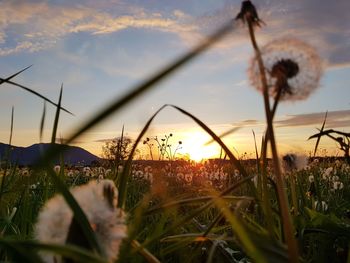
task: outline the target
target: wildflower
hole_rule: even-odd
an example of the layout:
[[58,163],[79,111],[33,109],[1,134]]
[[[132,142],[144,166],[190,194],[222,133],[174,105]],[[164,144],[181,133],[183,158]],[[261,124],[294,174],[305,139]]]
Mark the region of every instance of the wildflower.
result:
[[229,175],[222,170],[220,170],[220,176],[221,180],[223,180],[227,178],[228,176]]
[[312,161],[311,165],[316,166],[318,166],[320,161],[318,161],[320,160],[316,158]]
[[98,173],[101,174],[105,174],[105,168],[101,167],[98,167]]
[[[113,261],[118,257],[120,242],[126,235],[125,215],[122,210],[117,208],[117,197],[118,193],[114,183],[110,180],[101,180],[100,182],[92,181],[85,185],[73,188],[71,192],[86,215],[95,232],[98,241],[104,249],[107,257],[109,261]],[[45,204],[38,217],[34,232],[37,240],[46,243],[51,243],[62,244],[69,243],[76,244],[80,241],[82,237],[74,234],[77,230],[73,227],[76,223],[73,217],[72,212],[61,195],[56,195]],[[46,262],[62,262],[60,259],[49,253],[46,253],[42,255]]]
[[343,189],[344,185],[343,183],[339,181],[335,181],[334,183],[333,181],[333,189],[335,190],[339,190]]
[[177,175],[177,179],[178,178],[183,180],[184,178],[184,174],[182,173],[178,173]]
[[238,178],[239,176],[240,178],[240,173],[238,169],[235,169],[234,172],[234,176]]
[[54,165],[54,170],[56,174],[59,174],[61,169],[60,165],[56,165],[55,167]]
[[145,176],[146,180],[148,180],[152,186],[153,182],[153,174],[151,173],[147,173]]
[[328,206],[326,202],[324,201],[318,202],[320,201],[315,201],[315,204],[314,202],[316,210],[320,210],[324,212],[328,210]]
[[135,172],[135,177],[138,179],[142,179],[144,175],[143,172],[144,171],[139,170]]
[[187,183],[191,183],[193,178],[192,179],[192,174],[191,173],[189,174],[185,174],[185,180]]
[[259,186],[258,185],[258,179],[259,181],[258,176],[259,175],[255,175],[251,180],[254,184],[255,187]]
[[301,170],[305,168],[307,164],[308,161],[306,156],[302,155],[299,155],[291,153],[290,154],[286,154],[286,155],[282,157],[283,162],[283,166],[286,172],[290,172],[293,170]]
[[322,174],[322,178],[325,180],[328,180],[333,172],[333,167],[328,167],[328,168],[324,170]]
[[333,176],[332,179],[333,182],[339,181],[339,176]]
[[109,176],[113,175],[112,174],[112,170],[111,169],[107,169],[105,172],[106,177]]
[[217,171],[213,174],[213,178],[216,180],[220,180],[220,173],[221,172]]
[[342,164],[340,160],[336,160],[335,162],[335,166],[338,167],[340,167]]
[[258,16],[255,6],[251,3],[252,2],[248,0],[242,2],[241,9],[237,16],[236,16],[235,20],[240,20],[244,23],[246,22],[250,22],[254,25],[260,26],[260,23],[264,23]]
[[[266,70],[267,74],[266,74],[270,95],[276,97],[280,89],[281,95],[281,100],[290,101],[304,100],[318,87],[319,81],[322,74],[322,65],[321,60],[314,49],[307,44],[299,40],[291,38],[284,38],[275,40],[262,47],[261,52],[262,57]],[[261,84],[260,73],[257,58],[255,57],[251,60],[251,64],[248,72],[252,86],[253,86],[260,91],[264,90]]]
[[308,178],[308,179],[310,183],[314,182],[314,176],[312,175],[311,174]]
[[29,176],[29,172],[28,169],[24,169],[23,171],[22,169],[22,173],[21,171],[22,176]]
[[84,167],[83,170],[84,175],[87,176],[92,176],[92,172],[90,168],[91,167]]

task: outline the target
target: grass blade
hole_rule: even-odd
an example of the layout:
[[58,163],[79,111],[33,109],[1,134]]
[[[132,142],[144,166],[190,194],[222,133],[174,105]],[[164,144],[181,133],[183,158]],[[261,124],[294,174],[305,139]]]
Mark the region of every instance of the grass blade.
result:
[[14,106],[12,106],[11,115],[11,122],[10,131],[9,146],[13,145],[12,144],[13,131],[14,117]]
[[106,263],[109,262],[105,259],[97,256],[91,253],[76,246],[70,245],[49,244],[45,243],[37,243],[39,242],[29,240],[25,241],[21,241],[5,239],[1,239],[0,244],[4,243],[13,247],[16,247],[29,249],[32,251],[43,251],[52,252],[58,254],[67,258],[75,260],[74,262],[99,263]]
[[[177,223],[173,225],[168,229],[163,232],[162,235],[165,235],[172,232],[175,229],[181,226],[191,220],[196,216],[203,212],[205,210],[210,207],[214,204],[214,200],[225,195],[226,195],[239,187],[244,184],[250,181],[254,176],[249,176],[247,177],[242,179],[236,183],[227,188],[216,196],[215,197],[215,198],[198,208],[193,210],[192,212],[183,218],[180,219]],[[149,244],[153,242],[158,238],[160,237],[160,235],[156,235],[151,239],[149,239],[143,243],[142,247],[144,247]]]
[[142,245],[136,240],[132,240],[131,243],[132,247],[135,249],[137,249],[138,253],[142,255],[146,260],[147,262],[152,263],[160,263],[160,261],[152,254],[146,249],[140,246]]
[[[321,137],[321,134],[317,139],[315,146],[314,152],[314,156],[315,158],[316,154],[318,147]],[[323,132],[325,125],[328,113],[328,112],[327,110],[325,116],[320,132],[320,134]]]
[[51,143],[55,145],[56,139],[57,130],[59,118],[61,106],[62,95],[63,89],[63,83],[61,86],[59,98],[56,111],[54,123],[52,134]]
[[33,66],[31,65],[27,67],[12,75],[5,79],[1,79],[0,81],[0,85],[4,83],[5,82],[7,82],[16,76],[23,72]]
[[252,240],[251,236],[249,235],[241,221],[235,214],[231,212],[225,203],[221,198],[216,198],[215,200],[214,198],[215,205],[220,209],[232,226],[233,229],[241,243],[244,249],[251,258],[256,262],[268,262],[266,259],[257,248]]
[[115,165],[116,175],[118,172],[118,168],[122,159],[123,139],[124,141],[124,124],[122,127],[121,137],[120,135],[120,140],[118,140],[117,147],[117,155],[115,157],[115,161],[114,159]]
[[256,138],[254,130],[252,130],[254,141],[255,150],[256,158],[257,170],[259,174],[260,169],[259,160],[259,155],[257,145]]
[[[231,129],[226,131],[220,135],[219,136],[222,140],[222,138],[235,132],[241,128],[242,127],[235,127]],[[210,140],[209,141],[204,144],[207,145],[208,145],[214,142],[216,140],[212,139]]]
[[43,134],[44,127],[46,114],[46,101],[44,101],[43,112],[40,124],[40,130],[39,134],[40,142],[42,142]]
[[12,259],[14,260],[10,262],[21,262],[36,263],[40,263],[44,261],[39,257],[39,255],[26,247],[22,245],[18,244],[18,242],[11,240],[1,238],[0,241],[0,251],[3,249],[8,252],[13,252]]
[[[0,82],[3,83],[7,83],[21,88],[43,99],[53,105],[57,107],[58,105],[46,97],[35,91],[31,89],[26,87],[23,85],[13,82],[12,81],[1,78],[0,77]],[[66,109],[62,107],[61,108],[62,110],[74,116],[74,114]]]
[[[184,199],[176,201],[173,201],[150,209],[144,214],[147,215],[151,215],[151,214],[159,212],[164,209],[168,209],[174,207],[182,205],[198,203],[201,203],[209,201],[217,197],[215,196],[204,196],[206,197],[201,197]],[[223,196],[221,197],[225,200],[235,201],[246,200],[255,200],[251,197],[245,196]]]
[[11,164],[11,148],[13,132],[14,116],[14,106],[12,106],[11,115],[10,132],[9,145],[5,153],[5,159],[6,161],[4,169],[3,176],[1,177],[0,194],[0,205],[2,201],[3,190],[4,192],[5,181],[7,177],[7,171]]

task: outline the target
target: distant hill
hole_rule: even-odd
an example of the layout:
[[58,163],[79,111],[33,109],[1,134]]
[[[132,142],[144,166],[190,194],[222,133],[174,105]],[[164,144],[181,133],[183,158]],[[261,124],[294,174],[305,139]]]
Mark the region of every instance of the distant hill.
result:
[[[38,144],[34,144],[28,147],[19,147],[11,145],[10,158],[11,163],[16,163],[23,166],[32,165],[37,161],[41,154],[45,152],[49,148],[51,144],[49,143],[42,143]],[[65,164],[72,165],[89,165],[93,162],[101,160],[100,158],[94,155],[80,147],[63,145],[56,144],[57,147],[66,147],[66,149],[63,156]],[[6,158],[7,153],[9,149],[9,145],[7,144],[0,143],[0,163],[4,161]],[[60,164],[59,157],[53,162],[56,164]]]

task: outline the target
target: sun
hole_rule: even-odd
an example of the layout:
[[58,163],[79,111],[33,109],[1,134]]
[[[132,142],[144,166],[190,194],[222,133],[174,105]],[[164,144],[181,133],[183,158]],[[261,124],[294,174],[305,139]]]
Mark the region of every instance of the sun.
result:
[[185,141],[183,148],[183,153],[189,155],[190,159],[194,161],[199,162],[206,159],[215,158],[219,156],[220,149],[215,143],[209,144],[211,145],[206,145],[210,138],[209,136],[203,133],[199,132],[188,132],[190,133],[186,134],[187,139],[183,141]]

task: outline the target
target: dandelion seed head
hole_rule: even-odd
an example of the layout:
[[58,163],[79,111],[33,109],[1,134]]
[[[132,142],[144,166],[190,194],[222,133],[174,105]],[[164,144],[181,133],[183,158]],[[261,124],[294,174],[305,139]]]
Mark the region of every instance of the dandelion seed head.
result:
[[329,180],[331,175],[334,174],[335,174],[333,168],[334,167],[328,167],[328,168],[324,170],[322,174],[322,178],[325,180]]
[[187,183],[191,183],[193,178],[193,176],[190,172],[189,174],[185,174],[184,178],[185,176],[185,180]]
[[[117,208],[117,202],[118,192],[114,184],[111,180],[100,180],[99,182],[95,181],[91,181],[87,184],[73,188],[71,192],[86,215],[95,232],[97,238],[103,248],[105,249],[108,260],[112,261],[118,257],[119,249],[122,240],[126,235],[125,215],[122,210]],[[56,195],[45,204],[38,217],[34,232],[37,240],[46,243],[50,243],[65,244],[67,240],[68,234],[73,216],[72,212],[61,195]],[[56,262],[52,254],[45,253],[43,256],[45,262]]]
[[333,188],[334,190],[338,190],[343,189],[344,186],[342,182],[338,181],[334,181],[333,184]]
[[295,153],[290,153],[288,154],[287,154],[282,157],[283,163],[283,167],[285,171],[286,172],[290,172],[294,170],[301,170],[307,167],[308,160],[307,156],[303,155],[293,154]]
[[23,177],[24,176],[29,176],[30,174],[28,170],[29,169],[23,169],[21,173]]
[[[305,99],[319,86],[319,82],[323,71],[322,62],[316,51],[309,45],[297,39],[289,38],[282,38],[270,42],[261,48],[262,59],[266,70],[267,83],[269,88],[269,92],[271,96],[276,96],[278,89],[278,81],[282,75],[287,79],[282,89],[282,95],[280,100],[285,101],[296,101]],[[263,89],[261,82],[260,73],[256,56],[251,61],[248,71],[249,78],[251,83],[257,90],[262,91]]]
[[56,174],[60,173],[61,167],[60,165],[56,165],[55,167],[54,165],[54,170]]
[[311,183],[315,181],[313,174],[312,176],[311,174],[308,178],[309,182]]
[[319,210],[324,212],[328,210],[328,204],[324,201],[318,202],[320,201],[315,201],[314,205],[315,205],[316,210]]

